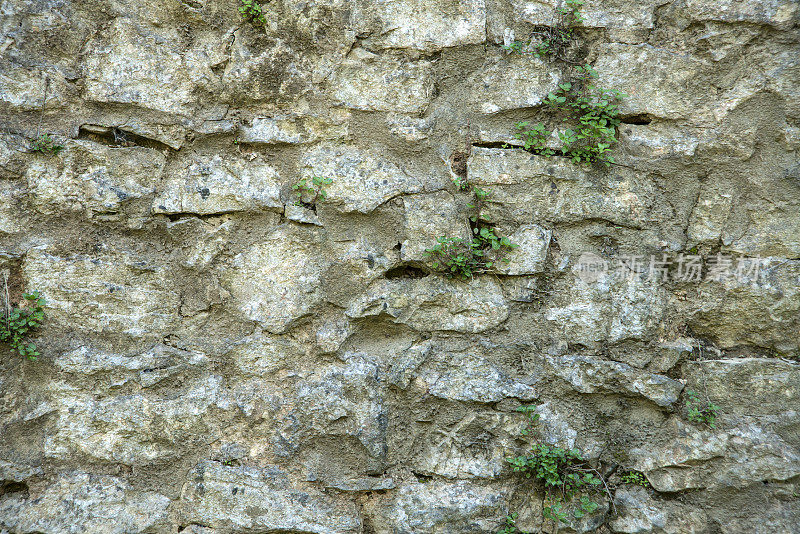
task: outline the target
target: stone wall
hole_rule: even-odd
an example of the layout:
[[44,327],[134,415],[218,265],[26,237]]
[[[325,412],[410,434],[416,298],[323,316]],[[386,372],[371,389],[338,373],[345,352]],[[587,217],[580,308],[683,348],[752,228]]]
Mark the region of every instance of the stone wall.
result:
[[[273,0],[263,3],[264,28],[241,19],[238,0],[6,0],[0,6],[0,267],[9,271],[9,298],[15,306],[24,291],[39,290],[46,299],[47,322],[33,337],[42,355],[34,362],[0,349],[0,533],[191,533],[440,534],[495,533],[513,511],[522,530],[552,532],[553,524],[542,519],[542,488],[515,475],[505,460],[538,442],[580,449],[609,483],[595,514],[560,526],[559,532],[670,533],[793,533],[800,524],[800,10],[797,0],[586,0],[570,54],[598,70],[598,84],[624,92],[614,165],[605,169],[523,151],[514,137],[514,122],[547,120],[543,98],[570,74],[569,63],[501,48],[555,19],[556,0]],[[470,195],[455,188],[453,178],[491,190],[485,217],[516,244],[508,265],[465,281],[435,273],[423,252],[441,236],[467,236]],[[704,276],[689,281],[637,272],[586,280],[578,258],[590,252],[614,267],[627,257],[755,257],[760,271],[745,278]],[[315,175],[331,179],[325,200],[296,205],[294,185]],[[688,418],[687,390],[720,407],[713,426]],[[65,148],[55,155],[31,152],[32,141],[45,132]],[[541,421],[526,437],[520,405],[535,405]],[[646,475],[647,487],[624,484],[619,475],[634,470]]]

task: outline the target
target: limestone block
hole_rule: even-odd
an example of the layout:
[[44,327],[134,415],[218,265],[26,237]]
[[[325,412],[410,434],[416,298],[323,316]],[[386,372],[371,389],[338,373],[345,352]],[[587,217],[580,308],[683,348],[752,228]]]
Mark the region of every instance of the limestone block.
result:
[[323,139],[332,139],[343,138],[348,135],[348,125],[349,111],[332,109],[323,116],[311,115],[278,115],[270,117],[255,117],[249,125],[240,126],[239,140],[244,143],[259,145],[303,144]]
[[399,57],[372,54],[362,49],[357,49],[337,68],[331,84],[331,96],[347,108],[366,111],[390,111],[414,114],[424,112],[434,95],[434,82],[431,62],[423,60],[412,62]]
[[701,532],[705,529],[707,522],[706,514],[699,510],[692,510],[677,503],[663,503],[654,501],[644,487],[625,485],[616,490],[614,496],[614,503],[620,515],[610,522],[612,532],[622,534],[680,534],[692,532]]
[[188,115],[196,104],[195,90],[213,76],[210,68],[202,68],[186,61],[182,53],[173,43],[181,42],[175,33],[166,32],[162,34],[134,23],[124,18],[117,18],[107,31],[96,34],[88,44],[83,69],[86,74],[84,95],[90,101],[133,105],[171,114]]
[[181,496],[182,518],[185,523],[196,523],[227,531],[301,532],[311,534],[344,534],[361,532],[361,523],[355,503],[337,501],[323,493],[293,487],[286,474],[277,467],[257,468],[240,466],[225,466],[217,462],[203,461],[191,471]]
[[172,170],[153,202],[153,212],[158,213],[192,213],[202,215],[244,211],[255,212],[269,210],[281,212],[284,208],[280,198],[280,177],[274,168],[260,161],[247,161],[242,158],[202,155],[185,162],[181,170]]
[[408,48],[425,52],[432,52],[449,47],[483,43],[485,39],[486,11],[484,0],[469,0],[458,2],[419,0],[404,0],[389,2],[370,0],[356,0],[353,19],[360,34],[372,34],[364,41],[368,48]]
[[510,261],[506,264],[501,263],[497,265],[501,272],[508,275],[524,275],[540,273],[544,270],[550,243],[552,236],[552,232],[537,225],[526,225],[521,227],[507,238],[518,247],[510,252],[506,258]]
[[789,445],[774,432],[757,424],[723,430],[701,430],[690,427],[679,420],[675,419],[671,422],[670,439],[660,446],[649,446],[646,450],[638,448],[631,451],[631,457],[635,459],[635,469],[643,472],[657,491],[671,492],[703,488],[728,487],[744,487],[763,480],[787,480],[800,474],[800,454],[795,446]]
[[688,388],[701,391],[710,401],[724,408],[720,416],[721,420],[735,422],[743,418],[769,418],[780,424],[790,424],[797,417],[798,403],[800,396],[800,365],[775,358],[764,358],[746,357],[741,358],[718,360],[700,360],[686,363],[685,375],[689,382]]
[[657,335],[664,316],[666,304],[666,293],[655,280],[635,279],[617,279],[611,275],[602,277],[595,282],[588,283],[576,277],[568,292],[547,308],[546,319],[568,339],[591,347],[603,340],[616,342],[628,339],[647,340]]
[[513,227],[534,222],[572,223],[590,219],[600,219],[624,226],[641,227],[650,224],[654,217],[661,216],[659,192],[650,177],[624,168],[614,168],[600,176],[585,167],[577,165],[563,158],[547,158],[519,150],[475,148],[468,161],[468,174],[470,181],[491,191],[485,213],[494,221],[503,222]]
[[498,283],[491,278],[476,278],[468,282],[451,281],[438,276],[428,276],[420,279],[379,280],[369,286],[364,295],[356,297],[348,306],[347,313],[350,317],[363,317],[387,313],[395,322],[405,324],[421,331],[448,330],[473,333],[480,332],[499,325],[508,318],[508,307]]
[[544,60],[526,55],[513,54],[509,56],[495,57],[489,60],[468,82],[468,93],[470,100],[482,113],[491,114],[515,109],[535,107],[541,105],[548,93],[556,89],[560,78],[560,73]]
[[497,512],[502,505],[502,494],[497,489],[463,481],[451,481],[436,480],[425,484],[413,483],[403,485],[383,499],[370,502],[366,510],[375,530],[376,534],[435,532],[439,534],[463,534],[467,532],[490,532],[498,526]]
[[487,403],[498,402],[508,397],[516,398],[522,401],[530,401],[536,397],[536,390],[529,385],[517,381],[509,377],[499,369],[483,358],[470,354],[453,355],[443,354],[435,354],[430,357],[425,369],[419,373],[419,379],[428,385],[428,392],[432,395],[448,400]]
[[314,175],[331,179],[332,183],[324,187],[328,196],[325,203],[345,212],[357,212],[368,213],[387,201],[402,194],[421,193],[425,187],[425,178],[410,175],[399,165],[394,163],[383,155],[342,145],[321,144],[308,151],[303,155],[301,176],[309,179]]
[[762,261],[756,277],[738,279],[732,276],[721,281],[705,280],[692,295],[689,306],[691,316],[689,323],[696,333],[709,336],[720,346],[726,348],[750,344],[790,353],[798,350],[800,341],[795,334],[800,320],[800,261],[765,258],[757,261]]
[[756,24],[773,26],[779,29],[786,30],[792,27],[800,14],[798,3],[788,0],[763,0],[757,3],[750,2],[746,0],[723,0],[711,3],[701,0],[687,0],[686,9],[693,19],[701,21],[718,21],[730,23],[746,22]]
[[48,323],[69,329],[96,333],[109,332],[124,334],[137,338],[160,338],[172,331],[178,321],[179,296],[174,289],[170,272],[165,268],[126,254],[93,257],[83,256],[65,257],[52,255],[41,249],[33,249],[27,253],[23,266],[22,275],[28,287],[40,291],[47,301],[45,309],[48,316]]
[[[94,376],[101,385],[111,388],[105,393],[99,388],[92,393],[74,386],[81,383],[83,377],[51,384],[48,391],[56,411],[55,429],[45,438],[44,451],[46,457],[62,461],[77,458],[87,461],[138,466],[148,465],[155,461],[175,460],[192,448],[204,446],[220,436],[220,430],[208,415],[220,396],[221,377],[207,374],[190,379],[204,363],[202,358],[187,356],[182,361],[162,348],[146,354],[132,357],[77,351],[67,356],[71,359],[62,366],[70,372],[85,372]],[[178,395],[168,389],[162,391],[156,385],[163,380],[178,375],[185,381]],[[133,395],[117,394],[113,388],[118,388],[129,382],[154,390]],[[148,368],[147,364],[168,365],[161,368]]]
[[6,63],[0,67],[0,105],[16,112],[40,112],[45,95],[45,86],[47,86],[46,99],[46,109],[50,111],[63,107],[68,104],[74,94],[60,69],[37,69],[27,68],[11,63]]
[[443,236],[468,238],[466,213],[460,213],[452,195],[446,192],[441,191],[435,193],[405,196],[403,200],[405,219],[405,231],[406,239],[402,242],[401,257],[404,261],[422,261],[426,259],[424,255],[425,250],[435,245],[438,238]]
[[[101,216],[105,219],[141,218],[150,214],[146,206],[154,195],[165,166],[165,156],[159,152],[145,147],[112,148],[89,141],[69,141],[64,150],[57,157],[37,157],[27,169],[26,178],[32,203],[37,210],[48,215],[73,212],[84,213],[88,219]],[[125,213],[127,205],[139,201],[130,214]]]
[[76,472],[59,475],[52,484],[45,487],[33,487],[29,498],[24,497],[22,493],[13,493],[0,500],[0,529],[9,528],[14,532],[40,532],[44,534],[69,533],[108,534],[123,534],[151,532],[169,528],[167,508],[171,502],[167,497],[153,491],[143,491],[135,489],[123,479],[106,475],[98,475]]
[[702,103],[707,99],[707,91],[702,84],[706,67],[701,61],[689,55],[679,54],[663,49],[655,48],[648,44],[634,45],[612,43],[602,46],[598,60],[594,66],[599,74],[597,83],[600,87],[617,90],[627,95],[622,101],[619,107],[622,114],[647,114],[657,117],[673,119],[702,116]]
[[552,356],[544,355],[534,359],[537,363],[535,375],[537,381],[546,381],[556,375],[577,391],[583,393],[593,393],[600,391],[638,395],[649,399],[660,406],[670,406],[676,402],[683,388],[683,383],[662,375],[643,372],[621,363],[577,355]]
[[320,277],[326,262],[320,261],[319,248],[314,245],[313,239],[298,235],[284,226],[274,231],[266,241],[254,245],[246,251],[239,254],[233,259],[232,269],[226,269],[220,275],[224,287],[231,293],[234,305],[247,319],[257,322],[271,333],[282,333],[292,326],[295,321],[308,314],[321,299]]
[[281,433],[282,439],[297,448],[316,438],[338,437],[342,438],[353,437],[361,445],[368,456],[379,461],[385,460],[386,453],[387,409],[384,402],[377,365],[361,354],[348,353],[344,356],[346,360],[345,365],[328,366],[297,382],[293,397],[294,408],[285,420],[286,424]]
[[246,38],[238,38],[233,41],[230,52],[230,58],[226,64],[221,78],[222,86],[220,101],[239,104],[243,102],[251,103],[258,102],[280,103],[293,102],[311,90],[312,73],[314,69],[313,55],[307,56],[296,50],[289,44],[279,38],[275,39],[270,38],[266,43],[262,42],[256,45]]

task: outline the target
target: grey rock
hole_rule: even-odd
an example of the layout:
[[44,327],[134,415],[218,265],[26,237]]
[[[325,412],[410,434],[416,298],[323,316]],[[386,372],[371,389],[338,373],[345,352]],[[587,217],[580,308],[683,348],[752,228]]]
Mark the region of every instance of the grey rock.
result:
[[224,466],[216,462],[204,461],[193,469],[181,495],[182,521],[195,523],[230,532],[252,530],[301,532],[305,534],[332,534],[360,532],[361,523],[355,504],[338,503],[321,492],[293,487],[286,474],[277,467],[258,468]]
[[386,313],[396,322],[408,325],[421,331],[450,330],[464,332],[480,332],[499,325],[508,317],[508,308],[498,283],[487,278],[475,279],[469,282],[448,281],[438,277],[429,276],[421,279],[380,280],[371,285],[364,296],[356,299],[348,306],[347,313],[349,317],[366,317]]
[[610,391],[644,396],[660,406],[670,406],[676,402],[683,388],[683,383],[662,375],[641,372],[625,364],[621,363],[574,355],[544,356],[539,362],[543,368],[537,369],[538,379],[547,379],[555,375],[568,383],[576,390],[582,393],[593,393],[599,391]]
[[173,329],[178,321],[179,296],[169,281],[169,274],[164,268],[129,254],[65,257],[53,255],[42,249],[33,249],[26,254],[22,274],[29,287],[35,288],[48,297],[46,309],[51,324],[74,330],[99,333],[110,330],[136,338],[159,338]]
[[436,244],[439,237],[459,237],[463,239],[469,239],[466,214],[460,212],[452,195],[441,191],[435,193],[405,196],[403,200],[406,222],[405,229],[406,239],[402,242],[401,257],[404,261],[426,261],[425,250],[432,247]]
[[766,479],[787,480],[800,474],[800,455],[795,447],[788,444],[772,431],[755,424],[724,430],[698,430],[677,420],[673,420],[671,424],[672,438],[662,446],[634,450],[636,469],[644,472],[654,488],[658,491],[670,492],[701,488],[728,487],[743,487]]
[[446,2],[432,2],[421,0],[401,0],[393,3],[355,2],[356,10],[353,18],[356,22],[359,33],[372,34],[364,43],[370,48],[408,48],[430,53],[443,48],[483,43],[485,39],[486,13],[484,0],[470,0],[453,4]]
[[368,213],[387,201],[402,194],[420,193],[425,189],[425,179],[407,173],[403,168],[384,157],[371,151],[363,151],[347,146],[322,144],[306,152],[303,157],[303,170],[300,177],[310,179],[313,175],[332,179],[332,183],[324,187],[328,195],[324,202],[335,206],[342,211]]
[[401,486],[387,499],[370,503],[367,512],[377,534],[408,534],[425,532],[447,534],[455,534],[476,533],[489,531],[497,526],[497,511],[503,499],[494,488],[477,486],[460,481],[451,482],[439,481],[432,481],[424,484],[414,483]]
[[[87,141],[70,141],[63,152],[55,158],[39,158],[28,167],[25,177],[33,206],[39,211],[48,215],[75,212],[83,214],[88,218],[101,218],[105,220],[130,220],[130,224],[136,226],[139,220],[150,214],[147,205],[154,195],[165,166],[165,157],[159,152],[144,147],[121,148],[110,148]],[[130,213],[126,214],[126,208],[132,205]]]
[[13,493],[0,500],[0,527],[10,528],[12,532],[41,532],[46,534],[67,533],[71,534],[86,533],[139,533],[162,531],[167,528],[169,499],[165,496],[151,491],[139,491],[123,480],[115,477],[76,472],[60,475],[50,485],[31,488],[30,496],[26,497],[21,493]]
[[690,532],[702,532],[707,522],[707,516],[700,510],[688,510],[676,504],[670,503],[665,506],[653,500],[645,488],[637,486],[624,486],[615,492],[614,500],[619,516],[610,522],[611,532],[630,534],[676,534]]
[[331,84],[331,96],[347,108],[368,111],[395,111],[409,113],[419,113],[425,110],[433,97],[434,89],[431,64],[425,61],[410,62],[399,57],[372,54],[362,49],[356,49],[337,69]]
[[158,213],[190,213],[202,215],[244,211],[256,212],[266,210],[283,211],[283,204],[280,198],[280,177],[273,167],[257,161],[248,161],[238,158],[226,158],[216,155],[197,158],[188,162],[182,172],[172,171],[153,202],[153,212]]
[[296,321],[310,313],[314,305],[322,300],[320,278],[323,266],[310,260],[314,256],[315,244],[283,226],[274,231],[266,241],[257,244],[233,259],[234,269],[224,271],[221,275],[223,286],[229,291],[243,316],[260,324],[270,332],[281,333]]
[[509,236],[509,241],[519,247],[509,252],[507,258],[509,262],[505,265],[501,264],[498,266],[503,274],[514,275],[525,275],[538,273],[544,270],[546,260],[552,236],[552,232],[537,225],[525,225]]
[[127,19],[121,18],[115,21],[107,31],[91,40],[86,46],[93,53],[87,54],[83,68],[86,73],[85,94],[87,99],[98,102],[127,104],[172,114],[188,115],[196,102],[193,93],[197,84],[203,85],[204,79],[213,76],[209,68],[187,60],[180,49],[170,44],[179,42],[176,34],[168,31],[162,34],[134,23]]
[[498,402],[508,397],[513,397],[527,402],[537,397],[534,387],[513,380],[483,358],[467,354],[449,357],[445,355],[431,357],[427,369],[420,373],[420,378],[427,386],[430,394],[444,399],[488,403]]

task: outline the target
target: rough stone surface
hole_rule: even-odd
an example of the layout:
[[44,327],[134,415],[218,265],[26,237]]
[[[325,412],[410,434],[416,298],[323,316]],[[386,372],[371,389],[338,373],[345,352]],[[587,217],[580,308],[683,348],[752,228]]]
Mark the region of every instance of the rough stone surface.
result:
[[[0,534],[495,534],[513,512],[523,532],[681,534],[796,534],[800,521],[800,4],[795,0],[584,0],[581,21],[555,58],[508,50],[514,41],[538,40],[560,17],[563,0],[258,0],[265,23],[243,20],[239,0],[125,1],[4,0],[0,5],[0,320],[31,290],[45,297],[46,322],[27,337],[41,352],[36,361],[21,358],[0,342]],[[562,83],[575,80],[575,64],[594,67],[597,86],[624,92],[610,167],[524,151],[514,123],[546,124],[554,150],[567,126],[544,99]],[[543,487],[511,470],[507,458],[529,453],[534,442],[578,450],[607,477],[595,512],[558,525],[543,519]],[[485,226],[519,245],[490,271],[451,279],[434,269],[425,253],[441,236],[469,240]],[[324,192],[297,195],[299,182],[325,178]],[[56,154],[32,150],[42,133],[64,148]],[[647,487],[623,483],[632,469],[647,478]],[[531,406],[539,421],[529,430],[520,406]],[[683,276],[690,260],[701,267],[696,276]],[[485,202],[476,202],[474,187],[486,190]]]
[[218,155],[190,161],[185,169],[171,169],[170,173],[174,178],[167,179],[161,186],[159,194],[153,201],[153,211],[157,213],[191,213],[203,215],[241,211],[284,210],[280,197],[280,179],[276,170],[264,163],[239,159],[224,159]]

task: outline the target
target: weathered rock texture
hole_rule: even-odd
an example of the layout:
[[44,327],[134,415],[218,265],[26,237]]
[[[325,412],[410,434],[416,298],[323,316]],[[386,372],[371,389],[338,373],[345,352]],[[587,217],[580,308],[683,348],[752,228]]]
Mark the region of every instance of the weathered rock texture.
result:
[[[455,534],[496,532],[509,511],[521,511],[521,527],[540,532],[541,493],[515,478],[504,458],[525,450],[519,404],[537,404],[542,423],[531,439],[577,448],[603,465],[612,492],[591,520],[564,526],[563,532],[796,534],[800,518],[800,4],[795,0],[587,0],[571,53],[596,67],[601,85],[626,92],[612,168],[581,167],[561,157],[546,159],[514,147],[513,122],[547,117],[542,100],[570,71],[565,63],[505,52],[500,45],[554,20],[557,0],[273,0],[262,3],[267,25],[259,28],[240,19],[237,0],[7,0],[0,5],[0,268],[10,270],[9,293],[14,304],[24,291],[39,290],[47,300],[48,321],[35,338],[43,356],[32,362],[0,350],[0,533],[114,533]],[[456,176],[492,191],[485,215],[519,246],[499,274],[450,281],[426,267],[424,252],[442,235],[466,237],[469,196],[451,184]],[[577,258],[589,251],[612,263],[629,255],[726,254],[764,259],[758,280],[657,281],[644,275],[586,281],[576,276]],[[714,429],[687,420],[686,388],[721,407]],[[296,206],[292,185],[315,175],[332,179],[326,201]],[[32,153],[31,141],[46,132],[65,148],[55,156]],[[652,488],[621,484],[618,475],[633,468],[645,474]]]

